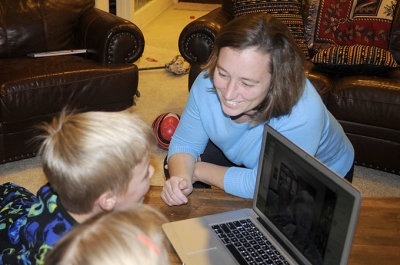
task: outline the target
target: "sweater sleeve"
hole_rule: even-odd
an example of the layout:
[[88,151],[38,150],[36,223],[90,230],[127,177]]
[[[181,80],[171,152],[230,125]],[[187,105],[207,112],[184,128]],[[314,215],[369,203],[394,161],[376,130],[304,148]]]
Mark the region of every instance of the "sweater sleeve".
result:
[[196,160],[203,152],[208,141],[209,137],[204,127],[202,118],[200,115],[200,110],[205,107],[202,96],[199,92],[207,86],[212,86],[209,79],[205,78],[202,73],[196,80],[193,85],[188,98],[185,108],[183,112],[177,128],[174,133],[169,146],[168,159],[173,155],[179,153],[188,153],[195,157]]
[[248,198],[252,199],[254,195],[255,185],[256,185],[257,173],[258,166],[254,167],[256,168],[251,169],[247,168],[235,167],[230,167],[225,174],[224,179],[224,188],[227,193],[244,198]]

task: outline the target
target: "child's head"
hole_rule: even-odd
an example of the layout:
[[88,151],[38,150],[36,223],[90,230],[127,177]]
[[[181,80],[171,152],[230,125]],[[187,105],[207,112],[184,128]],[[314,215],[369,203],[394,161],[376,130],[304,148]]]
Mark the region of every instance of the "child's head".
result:
[[[148,191],[150,178],[154,172],[154,168],[149,165],[151,147],[154,143],[153,135],[150,127],[134,114],[128,111],[112,112],[104,112],[96,111],[74,114],[63,111],[59,117],[41,127],[45,132],[40,150],[44,172],[52,188],[58,195],[62,204],[69,212],[77,214],[85,214],[91,212],[95,204],[102,195],[107,195],[102,202],[105,210],[110,210],[129,199],[131,203],[141,201],[144,195]],[[115,201],[106,200],[113,197]]]
[[50,264],[55,265],[60,264],[67,265],[84,264],[88,265],[103,264],[111,264],[132,265],[136,264],[165,265],[169,264],[167,252],[165,246],[165,239],[161,230],[161,224],[168,221],[165,217],[149,206],[142,205],[132,208],[122,208],[108,213],[104,212],[95,216],[87,221],[79,225],[73,229],[55,245],[54,249],[46,257],[45,264]]

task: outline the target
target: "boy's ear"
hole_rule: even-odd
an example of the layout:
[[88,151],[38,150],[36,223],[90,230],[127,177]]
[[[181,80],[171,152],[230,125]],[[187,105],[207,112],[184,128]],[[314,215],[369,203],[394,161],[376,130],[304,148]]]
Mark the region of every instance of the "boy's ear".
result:
[[108,211],[113,210],[117,201],[117,197],[111,192],[109,191],[102,193],[96,201],[99,207],[104,211]]

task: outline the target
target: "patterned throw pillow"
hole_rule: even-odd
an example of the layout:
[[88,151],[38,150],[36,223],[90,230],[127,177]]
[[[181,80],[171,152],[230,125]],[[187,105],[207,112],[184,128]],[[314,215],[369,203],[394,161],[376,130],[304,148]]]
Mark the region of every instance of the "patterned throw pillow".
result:
[[399,67],[392,55],[389,51],[377,47],[361,45],[354,45],[350,46],[337,46],[321,49],[319,51],[311,60],[321,71],[329,73],[346,74],[379,74],[387,72],[395,68]]
[[305,55],[306,59],[310,59],[304,32],[304,27],[303,18],[301,13],[302,9],[302,0],[233,0],[233,12],[235,17],[246,14],[263,12],[273,15],[279,19],[288,26],[296,42],[300,49]]
[[397,0],[376,0],[372,1],[360,0],[311,0],[307,19],[305,21],[305,29],[308,46],[312,55],[319,49],[337,45],[352,45],[356,44],[374,46],[384,49],[388,49],[388,39],[397,2]]

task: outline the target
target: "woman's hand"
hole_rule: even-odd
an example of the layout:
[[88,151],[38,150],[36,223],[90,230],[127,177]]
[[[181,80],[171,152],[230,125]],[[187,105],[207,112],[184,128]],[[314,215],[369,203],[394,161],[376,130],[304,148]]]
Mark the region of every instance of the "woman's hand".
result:
[[191,181],[187,179],[182,177],[173,176],[165,182],[163,188],[161,195],[161,197],[167,205],[171,206],[178,205],[187,204],[188,200],[187,196],[193,191],[193,186]]
[[167,166],[171,177],[165,182],[161,196],[165,203],[170,206],[186,204],[188,200],[187,196],[193,191],[192,179],[194,168],[195,163],[195,159],[192,155],[183,153],[179,153],[170,157],[169,161]]

